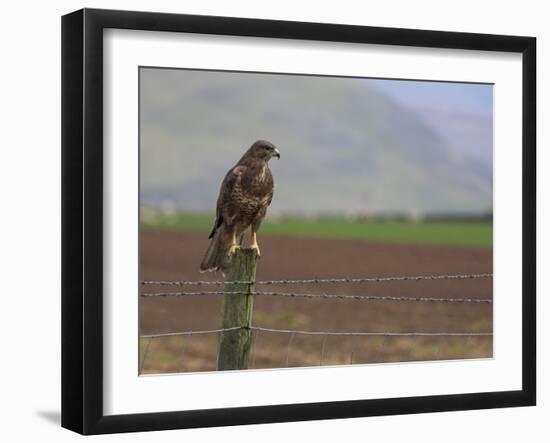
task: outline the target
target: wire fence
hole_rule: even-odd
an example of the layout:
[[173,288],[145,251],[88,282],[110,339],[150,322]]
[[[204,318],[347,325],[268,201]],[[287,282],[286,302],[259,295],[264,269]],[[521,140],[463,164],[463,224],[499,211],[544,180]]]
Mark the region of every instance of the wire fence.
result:
[[141,297],[174,297],[197,296],[208,296],[210,295],[217,296],[249,295],[274,297],[279,296],[283,297],[304,298],[333,299],[367,300],[374,301],[404,301],[427,302],[466,303],[479,303],[492,304],[492,299],[457,298],[410,296],[386,296],[364,295],[331,294],[319,293],[295,293],[277,292],[255,291],[246,292],[240,291],[231,291],[227,292],[219,291],[201,291],[197,292],[191,291],[185,291],[181,292],[166,292],[142,293]]
[[186,336],[219,333],[232,331],[249,329],[253,331],[259,331],[277,333],[328,336],[375,336],[398,337],[434,337],[447,336],[464,337],[487,336],[493,336],[492,332],[369,332],[341,331],[311,331],[292,329],[282,329],[252,326],[237,326],[237,327],[208,330],[182,331],[183,332],[163,333],[141,335],[140,338],[145,339],[149,339],[165,337],[180,336]]
[[[322,365],[326,354],[327,340],[330,337],[347,337],[351,338],[351,348],[349,354],[349,364],[353,364],[356,351],[356,337],[379,337],[383,338],[378,347],[375,360],[380,360],[382,352],[387,342],[386,338],[403,337],[413,337],[434,338],[438,339],[435,355],[435,360],[439,359],[444,338],[449,337],[467,338],[462,358],[469,358],[468,346],[475,337],[492,339],[493,332],[354,332],[311,331],[292,329],[282,329],[253,326],[247,327],[254,332],[254,336],[252,344],[251,368],[256,368],[256,352],[258,337],[260,332],[286,334],[290,335],[287,343],[284,361],[284,366],[289,368],[289,358],[294,340],[297,335],[314,336],[322,337],[319,365]],[[143,366],[147,357],[153,339],[168,337],[182,337],[182,339],[190,336],[234,331],[248,328],[246,327],[236,327],[232,328],[227,328],[202,331],[185,331],[172,333],[152,334],[144,335],[139,338],[148,340],[141,358],[140,373],[143,373]],[[185,342],[182,342],[182,355],[185,348]]]
[[487,278],[492,278],[493,274],[489,273],[480,273],[476,274],[454,274],[432,275],[404,276],[370,277],[357,278],[353,277],[335,278],[328,278],[330,279],[321,278],[290,280],[291,279],[271,280],[248,281],[192,280],[177,280],[173,281],[161,280],[145,280],[140,283],[144,285],[171,286],[193,286],[216,285],[240,285],[244,284],[267,285],[307,284],[332,283],[373,283],[386,282],[409,281],[457,280]]
[[217,333],[233,331],[245,328],[237,325],[236,327],[227,328],[223,328],[208,330],[182,331],[184,332],[167,333],[149,334],[140,336],[140,338],[154,338],[175,336],[194,335],[199,335]]
[[[474,337],[492,338],[493,332],[449,332],[445,331],[425,332],[412,331],[404,332],[382,331],[378,332],[366,331],[312,331],[296,329],[282,329],[252,325],[213,329],[149,334],[141,335],[141,339],[148,340],[141,355],[140,369],[141,373],[153,339],[169,337],[190,337],[199,335],[220,334],[246,329],[254,333],[252,344],[251,366],[256,367],[256,345],[260,333],[289,334],[286,349],[285,366],[289,367],[289,355],[297,335],[322,337],[319,364],[323,364],[328,337],[349,337],[351,341],[351,348],[348,362],[353,363],[356,352],[356,338],[361,337],[382,337],[377,354],[380,355],[386,343],[386,338],[397,337],[411,337],[438,338],[437,359],[441,350],[442,340],[447,337],[465,338],[468,345]],[[207,296],[229,296],[250,295],[268,297],[281,297],[317,299],[360,300],[365,301],[420,302],[482,304],[492,304],[492,299],[409,296],[386,296],[288,292],[266,291],[180,291],[142,292],[140,297],[184,297]],[[489,272],[478,274],[455,274],[410,276],[322,278],[287,280],[233,281],[181,280],[172,281],[162,280],[144,280],[141,285],[170,286],[176,287],[189,286],[224,285],[226,289],[234,285],[270,285],[354,283],[375,283],[388,282],[487,279],[493,277]],[[185,347],[185,343],[182,347],[182,357]],[[468,357],[466,349],[464,358]]]

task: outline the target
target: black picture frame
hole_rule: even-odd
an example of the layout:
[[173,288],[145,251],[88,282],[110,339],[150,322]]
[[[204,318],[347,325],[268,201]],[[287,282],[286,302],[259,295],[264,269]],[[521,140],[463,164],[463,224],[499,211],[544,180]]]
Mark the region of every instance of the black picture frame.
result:
[[[312,420],[536,405],[536,100],[536,38],[526,37],[401,29],[192,15],[84,9],[63,16],[62,21],[62,426],[83,434],[94,434]],[[522,364],[522,390],[493,392],[299,404],[276,405],[105,416],[103,410],[103,294],[103,145],[103,30],[108,28],[292,39],[509,52],[522,54],[523,75],[522,122],[523,175]]]

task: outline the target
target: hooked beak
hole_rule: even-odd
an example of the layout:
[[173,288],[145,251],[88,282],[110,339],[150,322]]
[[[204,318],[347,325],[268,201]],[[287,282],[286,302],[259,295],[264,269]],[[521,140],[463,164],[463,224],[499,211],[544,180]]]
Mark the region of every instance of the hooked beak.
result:
[[275,147],[273,157],[278,157],[276,158],[280,159],[280,151],[276,148]]

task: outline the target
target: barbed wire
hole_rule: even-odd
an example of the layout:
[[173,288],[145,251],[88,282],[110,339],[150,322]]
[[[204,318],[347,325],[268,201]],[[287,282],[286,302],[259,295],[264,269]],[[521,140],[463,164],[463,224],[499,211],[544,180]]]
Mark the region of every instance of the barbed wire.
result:
[[409,301],[432,302],[463,303],[492,303],[491,299],[454,298],[433,297],[411,296],[386,296],[364,295],[331,294],[321,293],[322,294],[300,293],[289,293],[273,292],[255,291],[251,294],[262,296],[281,296],[286,297],[309,298],[334,299],[372,300],[377,301]]
[[[148,339],[140,364],[139,371],[141,375],[152,340],[156,338],[178,336],[182,337],[207,334],[219,334],[227,332],[248,329],[254,333],[252,348],[252,367],[255,367],[256,353],[256,344],[260,332],[290,334],[286,351],[285,366],[289,367],[289,356],[295,335],[322,336],[319,364],[323,364],[328,336],[352,337],[352,348],[349,362],[353,363],[355,347],[354,338],[374,336],[383,338],[378,350],[380,355],[388,337],[438,337],[437,359],[439,358],[443,337],[466,337],[469,343],[473,337],[493,337],[493,332],[387,332],[325,331],[312,331],[293,329],[280,329],[251,325],[217,329],[174,332],[142,335],[139,339]],[[482,273],[480,274],[456,274],[405,276],[372,277],[356,278],[349,277],[341,278],[320,278],[293,280],[233,281],[215,281],[179,280],[175,281],[161,280],[149,280],[141,281],[142,285],[174,286],[184,286],[223,285],[227,287],[233,285],[271,285],[345,283],[363,283],[380,282],[413,281],[456,280],[487,278],[492,278],[494,274]],[[212,295],[219,296],[248,295],[262,296],[306,298],[311,299],[341,299],[362,300],[461,303],[492,304],[492,299],[458,298],[428,297],[418,296],[390,296],[307,293],[259,291],[173,291],[171,292],[148,292],[139,294],[143,297],[161,297],[206,296]],[[183,343],[180,357],[183,361],[183,353],[185,349],[185,343]]]
[[260,285],[308,284],[329,283],[361,283],[384,282],[396,281],[451,280],[471,279],[482,278],[492,278],[493,274],[489,273],[482,273],[478,274],[456,274],[434,275],[404,276],[373,277],[355,278],[351,277],[337,278],[319,278],[292,280],[288,279],[276,280],[250,281],[220,281],[214,280],[210,281],[206,280],[177,280],[173,281],[165,280],[145,280],[140,283],[143,285],[171,286],[180,286],[193,285],[197,286],[210,285],[249,285],[253,284]]
[[176,292],[163,292],[145,293],[139,294],[143,297],[174,297],[197,296],[226,296],[245,295],[268,296],[277,296],[299,298],[339,299],[367,300],[380,301],[404,301],[427,302],[464,303],[479,303],[490,304],[494,301],[490,299],[460,298],[427,297],[417,296],[385,296],[363,295],[330,294],[322,293],[318,294],[308,293],[295,293],[277,292],[255,291],[248,292],[242,291],[180,291]]
[[185,296],[197,296],[220,295],[244,295],[253,294],[255,293],[240,291],[230,291],[226,292],[222,291],[182,291],[180,292],[165,292],[145,293],[141,293],[140,296],[145,297],[167,297],[174,296],[178,297]]

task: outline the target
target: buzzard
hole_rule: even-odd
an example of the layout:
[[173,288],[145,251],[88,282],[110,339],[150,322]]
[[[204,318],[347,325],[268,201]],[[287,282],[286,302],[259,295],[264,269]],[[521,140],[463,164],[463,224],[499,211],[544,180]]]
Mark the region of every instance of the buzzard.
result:
[[251,227],[251,248],[256,249],[259,257],[260,253],[256,235],[272,200],[274,189],[273,177],[268,165],[269,160],[273,157],[280,158],[280,151],[271,143],[264,140],[257,140],[244,154],[234,167],[230,169],[222,182],[217,202],[216,213],[213,227],[209,237],[211,241],[200,266],[202,272],[219,270],[224,271],[229,263],[231,255],[240,247],[237,238],[241,240],[246,228]]

